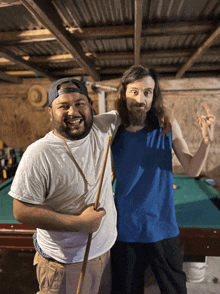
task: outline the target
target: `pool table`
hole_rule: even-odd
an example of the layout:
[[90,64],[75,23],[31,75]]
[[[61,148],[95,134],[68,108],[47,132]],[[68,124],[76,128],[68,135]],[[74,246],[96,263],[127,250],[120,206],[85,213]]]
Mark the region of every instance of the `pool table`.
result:
[[35,231],[35,228],[30,227],[26,225],[20,223],[14,218],[13,213],[13,198],[8,195],[11,185],[13,178],[8,179],[0,185],[0,249],[17,250],[23,250],[25,251],[34,250],[32,236]]
[[209,185],[203,177],[199,180],[187,176],[176,175],[173,182],[178,187],[174,191],[176,216],[179,227],[181,239],[184,245],[185,261],[204,261],[206,256],[220,256],[220,195],[217,190],[213,188],[213,186]]
[[[185,260],[203,261],[206,256],[220,256],[220,195],[212,186],[208,184],[204,178],[197,180],[188,176],[178,175],[174,175],[174,184],[178,185],[174,192],[176,213],[178,225],[179,225],[181,238],[185,249]],[[24,225],[16,221],[13,216],[12,207],[13,200],[8,194],[11,185],[12,179],[9,179],[0,186],[0,249],[34,250],[33,245],[32,238],[35,228]]]

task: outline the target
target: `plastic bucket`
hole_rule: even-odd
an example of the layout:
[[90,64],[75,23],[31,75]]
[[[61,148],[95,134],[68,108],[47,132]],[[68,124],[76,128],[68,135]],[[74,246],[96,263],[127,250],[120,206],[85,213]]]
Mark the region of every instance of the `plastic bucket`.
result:
[[187,282],[195,283],[199,283],[203,281],[204,280],[207,266],[207,262],[206,261],[204,262],[184,262],[183,265],[183,271],[185,272],[186,276]]

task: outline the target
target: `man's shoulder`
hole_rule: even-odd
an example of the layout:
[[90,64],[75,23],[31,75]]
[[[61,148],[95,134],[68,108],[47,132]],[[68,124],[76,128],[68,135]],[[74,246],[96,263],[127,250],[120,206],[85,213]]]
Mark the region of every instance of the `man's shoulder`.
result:
[[94,119],[93,130],[96,131],[103,133],[107,133],[109,135],[114,136],[117,129],[121,122],[120,116],[119,115],[117,111],[114,110],[112,111],[94,116]]
[[110,111],[105,113],[99,114],[94,116],[94,121],[104,121],[104,122],[106,121],[113,122],[119,118],[119,115],[117,111],[115,110]]
[[48,141],[47,139],[50,133],[47,133],[44,137],[40,138],[37,140],[31,143],[27,148],[25,152],[28,152],[26,151],[32,150],[41,146],[47,145],[46,144],[47,140]]
[[42,153],[46,153],[54,147],[54,143],[52,139],[51,141],[52,132],[49,132],[43,137],[30,144],[25,151],[23,156],[28,157],[33,159],[35,158],[39,158],[40,155],[42,155]]
[[94,123],[95,125],[105,127],[109,127],[113,126],[118,127],[120,123],[120,117],[117,111],[115,110],[101,114],[95,115],[94,118]]

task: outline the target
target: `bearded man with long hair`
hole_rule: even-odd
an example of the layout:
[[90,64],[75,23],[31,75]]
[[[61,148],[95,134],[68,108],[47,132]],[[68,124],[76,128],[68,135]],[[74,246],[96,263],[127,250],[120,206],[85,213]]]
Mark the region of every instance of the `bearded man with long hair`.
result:
[[122,293],[139,294],[144,294],[144,271],[150,265],[162,294],[186,294],[186,276],[182,269],[184,250],[180,239],[178,225],[176,219],[174,201],[172,163],[172,148],[188,175],[194,177],[198,176],[207,157],[209,147],[213,137],[214,116],[206,105],[207,116],[202,117],[198,114],[198,119],[203,138],[196,154],[192,156],[183,137],[177,120],[173,119],[171,131],[165,135],[159,124],[160,120],[166,113],[156,72],[152,69],[145,68],[141,66],[133,66],[124,73],[122,78],[117,101],[117,109],[120,115],[122,123],[118,130],[112,145],[112,150],[114,161],[116,178],[115,195],[115,201],[117,212],[117,225],[118,235],[117,240],[111,251],[112,265],[112,294]]

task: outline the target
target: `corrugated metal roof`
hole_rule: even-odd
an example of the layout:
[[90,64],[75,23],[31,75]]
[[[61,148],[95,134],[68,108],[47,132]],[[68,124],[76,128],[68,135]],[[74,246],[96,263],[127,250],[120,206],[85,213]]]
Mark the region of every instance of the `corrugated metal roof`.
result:
[[0,11],[0,31],[5,32],[16,31],[20,31],[38,29],[43,28],[43,25],[32,16],[23,5],[16,5],[14,6],[10,6],[1,8]]
[[[141,41],[141,60],[142,64],[149,64],[153,66],[174,66],[181,68],[198,48],[210,37],[213,31],[217,28],[218,18],[220,11],[220,1],[216,0],[143,0],[143,6],[142,13],[143,19],[142,23],[143,27],[147,26],[154,27],[154,24],[163,24],[156,31],[142,35]],[[104,60],[97,58],[98,54],[127,52],[129,53],[134,52],[134,35],[130,34],[127,36],[117,37],[117,26],[125,26],[125,33],[129,25],[129,29],[134,28],[135,18],[135,0],[48,0],[47,3],[52,3],[62,19],[63,27],[71,31],[74,28],[78,28],[83,31],[87,28],[92,28],[115,27],[116,32],[115,36],[106,38],[97,36],[92,39],[88,36],[78,41],[85,53],[92,53],[94,66],[104,70],[108,67],[123,68],[132,64],[134,60],[131,56],[126,59],[118,57]],[[4,32],[27,32],[33,29],[33,34],[39,30],[46,28],[43,23],[30,13],[22,3],[18,6],[18,1],[14,1],[14,6],[13,1],[5,0],[4,3],[0,3],[0,34]],[[50,35],[50,39],[41,41],[33,38],[32,42],[21,40],[8,42],[0,39],[0,46],[7,48],[14,54],[20,56],[33,56],[38,57],[45,56],[54,56],[68,54],[69,50],[65,46],[61,45],[58,39],[52,40],[53,35]],[[193,29],[182,28],[182,31],[175,31],[171,32],[172,28],[167,33],[162,32],[163,25],[173,22],[173,28],[183,22],[194,21],[198,22],[211,20],[206,30],[202,28],[195,33]],[[48,70],[59,71],[77,67],[77,63],[73,61],[66,61],[57,62],[47,61]],[[196,63],[203,64],[211,64],[220,62],[217,54],[210,54],[207,49],[202,55],[197,58]],[[174,53],[162,57],[150,58],[142,55],[147,52],[152,52],[161,53],[167,50],[173,51]],[[210,50],[212,47],[217,50],[220,45],[220,37],[216,37],[211,45]],[[189,52],[184,56],[175,53],[175,49]],[[12,65],[7,65],[0,62],[0,70],[5,68],[10,69]],[[17,69],[23,69],[18,64]]]

